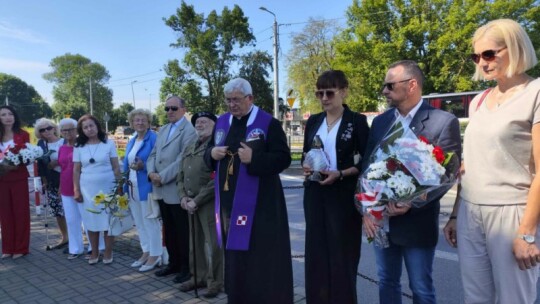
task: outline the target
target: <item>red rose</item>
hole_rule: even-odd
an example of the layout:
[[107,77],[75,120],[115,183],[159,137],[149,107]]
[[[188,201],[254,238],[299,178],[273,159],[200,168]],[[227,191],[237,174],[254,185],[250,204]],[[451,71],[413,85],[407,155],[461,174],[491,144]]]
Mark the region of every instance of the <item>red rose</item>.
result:
[[10,148],[9,150],[14,154],[19,154],[20,151],[23,147],[20,145],[15,145],[15,146]]
[[386,162],[386,166],[387,170],[388,170],[393,173],[394,172],[399,168],[400,163],[396,160],[392,158],[391,158]]
[[211,181],[212,180],[216,179],[215,178],[215,174],[216,175],[215,171],[212,171],[210,174]]
[[374,218],[378,220],[382,220],[383,218],[383,214],[384,210],[377,211],[373,210],[370,210],[369,212]]
[[438,163],[441,164],[444,162],[445,158],[444,152],[442,148],[439,146],[434,147],[434,148],[432,153]]
[[425,144],[429,144],[429,142],[426,137],[420,135],[419,137],[418,135],[418,139],[422,142],[427,143]]

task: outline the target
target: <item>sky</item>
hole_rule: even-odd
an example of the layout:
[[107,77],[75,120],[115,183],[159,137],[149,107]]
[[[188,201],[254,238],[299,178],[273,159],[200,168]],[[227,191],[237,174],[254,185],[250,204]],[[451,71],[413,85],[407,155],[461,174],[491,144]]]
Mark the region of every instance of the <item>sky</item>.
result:
[[[113,90],[113,102],[116,107],[125,102],[132,103],[134,98],[137,107],[154,109],[158,102],[160,82],[165,76],[162,67],[171,59],[183,59],[184,50],[170,47],[176,40],[176,33],[164,24],[163,19],[173,15],[182,1],[158,0],[20,0],[0,0],[0,72],[16,76],[35,88],[50,105],[54,101],[52,94],[53,84],[43,80],[42,75],[50,71],[49,62],[55,57],[69,53],[82,55],[105,66],[111,76],[108,86]],[[322,1],[318,0],[281,0],[267,1],[245,0],[230,1],[220,0],[187,0],[186,3],[194,6],[196,12],[207,16],[213,9],[220,13],[225,5],[231,9],[237,4],[242,9],[257,40],[256,47],[247,47],[239,51],[243,53],[256,49],[266,51],[273,55],[273,15],[259,9],[262,5],[275,14],[280,25],[279,80],[280,96],[284,97],[288,88],[286,84],[286,56],[290,49],[291,35],[302,31],[310,17],[316,19],[336,19],[343,27],[346,22],[345,13],[353,0]],[[273,81],[273,72],[269,79]]]

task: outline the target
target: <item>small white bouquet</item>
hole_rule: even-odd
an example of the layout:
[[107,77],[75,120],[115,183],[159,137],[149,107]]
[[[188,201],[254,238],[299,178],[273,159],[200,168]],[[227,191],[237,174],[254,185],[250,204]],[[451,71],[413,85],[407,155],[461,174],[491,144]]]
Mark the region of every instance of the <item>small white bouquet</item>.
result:
[[33,145],[29,143],[25,143],[24,145],[15,145],[7,149],[4,153],[4,157],[2,160],[2,164],[6,165],[15,166],[25,166],[44,156],[44,152],[39,146]]

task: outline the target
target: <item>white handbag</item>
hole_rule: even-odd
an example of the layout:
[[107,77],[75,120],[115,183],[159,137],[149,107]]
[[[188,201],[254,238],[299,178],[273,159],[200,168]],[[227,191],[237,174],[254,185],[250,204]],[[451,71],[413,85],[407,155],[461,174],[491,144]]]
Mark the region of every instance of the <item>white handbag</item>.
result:
[[148,195],[147,202],[147,212],[145,216],[146,218],[150,219],[157,218],[161,217],[159,205],[157,201],[153,197],[153,193],[149,193]]
[[112,215],[109,217],[109,228],[108,235],[111,236],[119,236],[131,229],[134,225],[134,222],[131,213],[127,213],[127,215],[122,217],[120,217]]

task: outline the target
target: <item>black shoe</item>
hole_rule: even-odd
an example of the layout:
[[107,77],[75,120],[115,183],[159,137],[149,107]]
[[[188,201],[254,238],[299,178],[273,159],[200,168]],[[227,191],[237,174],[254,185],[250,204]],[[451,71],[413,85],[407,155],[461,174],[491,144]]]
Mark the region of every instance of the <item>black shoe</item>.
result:
[[174,274],[179,272],[169,267],[166,267],[166,268],[156,271],[155,274],[158,277],[164,277],[173,274]]
[[187,281],[191,278],[191,276],[189,272],[181,272],[173,279],[173,283],[183,283]]
[[220,292],[220,288],[215,288],[209,287],[211,288],[208,288],[207,292],[203,294],[203,297],[206,298],[210,299],[214,298],[218,296]]
[[197,288],[202,288],[206,287],[206,282],[203,282],[199,284],[196,286],[193,280],[188,280],[185,282],[180,284],[179,289],[180,291],[184,292],[188,292],[193,290]]

